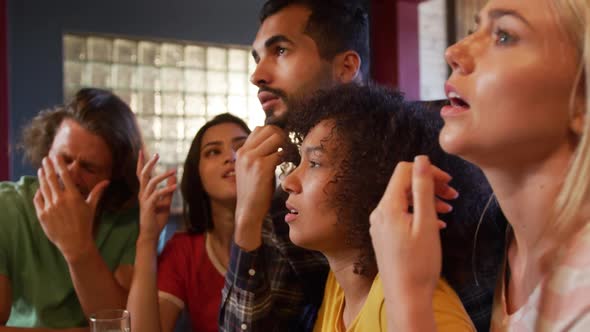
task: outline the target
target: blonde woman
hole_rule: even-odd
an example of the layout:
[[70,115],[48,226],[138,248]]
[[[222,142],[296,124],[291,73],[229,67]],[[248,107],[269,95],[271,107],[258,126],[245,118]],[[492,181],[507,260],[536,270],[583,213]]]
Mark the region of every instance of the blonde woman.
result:
[[[590,0],[490,0],[478,15],[474,33],[447,49],[446,58],[453,71],[445,87],[450,104],[441,110],[445,125],[439,138],[441,145],[446,151],[460,156],[481,167],[492,186],[497,200],[509,221],[504,268],[498,280],[492,318],[492,331],[590,331],[590,298],[587,293],[590,282],[590,201],[587,196],[590,183],[590,126],[587,120],[590,64]],[[371,216],[371,232],[389,309],[395,307],[396,311],[388,312],[391,330],[426,331],[435,329],[430,299],[440,273],[440,244],[433,202],[433,170],[426,157],[418,157],[414,163],[403,163],[398,165],[382,200]],[[408,213],[409,204],[413,204],[412,213]],[[410,191],[414,199],[406,199]]]

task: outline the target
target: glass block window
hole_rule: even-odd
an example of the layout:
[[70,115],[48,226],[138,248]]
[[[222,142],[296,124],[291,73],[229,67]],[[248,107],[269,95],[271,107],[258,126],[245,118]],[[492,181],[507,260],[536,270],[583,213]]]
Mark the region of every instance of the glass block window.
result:
[[128,103],[137,116],[148,151],[160,154],[160,171],[177,167],[179,179],[182,174],[182,165],[195,134],[202,125],[217,114],[229,112],[244,119],[251,128],[264,123],[264,115],[256,95],[257,90],[249,81],[249,74],[256,68],[248,47],[202,44],[171,41],[160,41],[90,35],[66,34],[63,38],[64,72],[64,97],[66,101],[71,99],[77,90],[84,87],[108,88]]

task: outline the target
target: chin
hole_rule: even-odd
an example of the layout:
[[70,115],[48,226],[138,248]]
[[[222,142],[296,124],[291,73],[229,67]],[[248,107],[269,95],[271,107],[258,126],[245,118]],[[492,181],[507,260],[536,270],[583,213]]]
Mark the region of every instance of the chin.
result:
[[293,228],[291,224],[289,224],[289,237],[292,243],[298,247],[300,247],[308,250],[319,251],[321,252],[321,246],[317,244],[321,243],[316,239],[316,240],[305,237],[303,234],[298,234],[295,230],[294,232]]
[[234,191],[233,193],[229,192],[230,193],[227,192],[223,193],[209,194],[209,199],[213,201],[222,202],[226,203],[227,202],[235,202],[237,198],[237,195]]
[[281,128],[285,128],[287,124],[287,112],[284,108],[280,110],[273,110],[270,115],[267,116],[265,120],[265,125],[273,125],[277,126]]
[[307,249],[312,249],[308,247],[307,242],[304,238],[303,240],[300,235],[295,230],[294,232],[293,225],[289,223],[289,238],[293,244],[299,247]]
[[464,135],[457,131],[458,128],[448,128],[451,126],[445,125],[442,129],[439,135],[439,143],[442,149],[447,153],[459,156],[461,156],[467,149],[468,151],[471,139],[468,138]]
[[487,160],[491,157],[500,155],[497,151],[495,152],[479,144],[474,144],[472,139],[460,139],[456,137],[451,138],[449,137],[443,137],[442,133],[439,141],[441,148],[447,153],[456,156],[481,168],[483,166],[487,164]]

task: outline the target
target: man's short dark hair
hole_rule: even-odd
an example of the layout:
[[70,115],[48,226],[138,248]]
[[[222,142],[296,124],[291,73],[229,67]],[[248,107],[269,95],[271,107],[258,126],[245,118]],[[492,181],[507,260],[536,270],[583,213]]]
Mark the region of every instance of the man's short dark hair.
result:
[[330,61],[338,54],[350,50],[357,52],[361,60],[360,70],[363,81],[367,81],[369,77],[370,62],[369,39],[369,21],[367,12],[363,5],[357,0],[268,0],[261,9],[259,22],[263,23],[266,18],[275,14],[288,6],[297,5],[308,8],[311,12],[305,31],[315,42],[319,50],[321,58]]
[[139,186],[136,174],[136,167],[138,154],[143,145],[141,134],[135,116],[127,104],[114,94],[105,90],[90,88],[85,88],[78,91],[73,100],[67,105],[41,111],[23,130],[22,147],[26,157],[34,167],[39,167],[43,158],[47,156],[52,145],[55,136],[64,119],[69,119],[74,121],[90,132],[101,137],[107,145],[112,155],[112,173],[109,185],[101,201],[101,207],[109,211],[115,211],[123,208],[126,203],[136,200]]

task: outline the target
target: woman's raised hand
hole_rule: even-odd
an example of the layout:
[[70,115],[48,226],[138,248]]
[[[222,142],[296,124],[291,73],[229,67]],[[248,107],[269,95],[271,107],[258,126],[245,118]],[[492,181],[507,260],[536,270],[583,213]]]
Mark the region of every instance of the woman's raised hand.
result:
[[450,212],[450,206],[438,198],[453,199],[459,195],[448,183],[451,179],[450,175],[431,164],[426,156],[417,156],[414,163],[402,162],[397,165],[382,199],[370,217],[371,224],[370,231],[387,303],[396,308],[397,327],[402,328],[408,322],[412,312],[404,312],[401,308],[416,312],[432,311],[432,297],[441,272],[441,248],[439,230],[445,224],[437,218],[437,213]]
[[[146,163],[144,159],[144,154],[141,150],[138,157],[137,170],[137,174],[140,186],[139,191],[138,198],[140,206],[140,233],[139,237],[145,240],[157,241],[160,233],[168,221],[173,194],[177,187],[177,180],[175,174],[176,170],[170,170],[160,175],[152,177],[153,170],[159,158],[158,153],[151,157]],[[166,179],[166,185],[158,189],[158,184]]]

